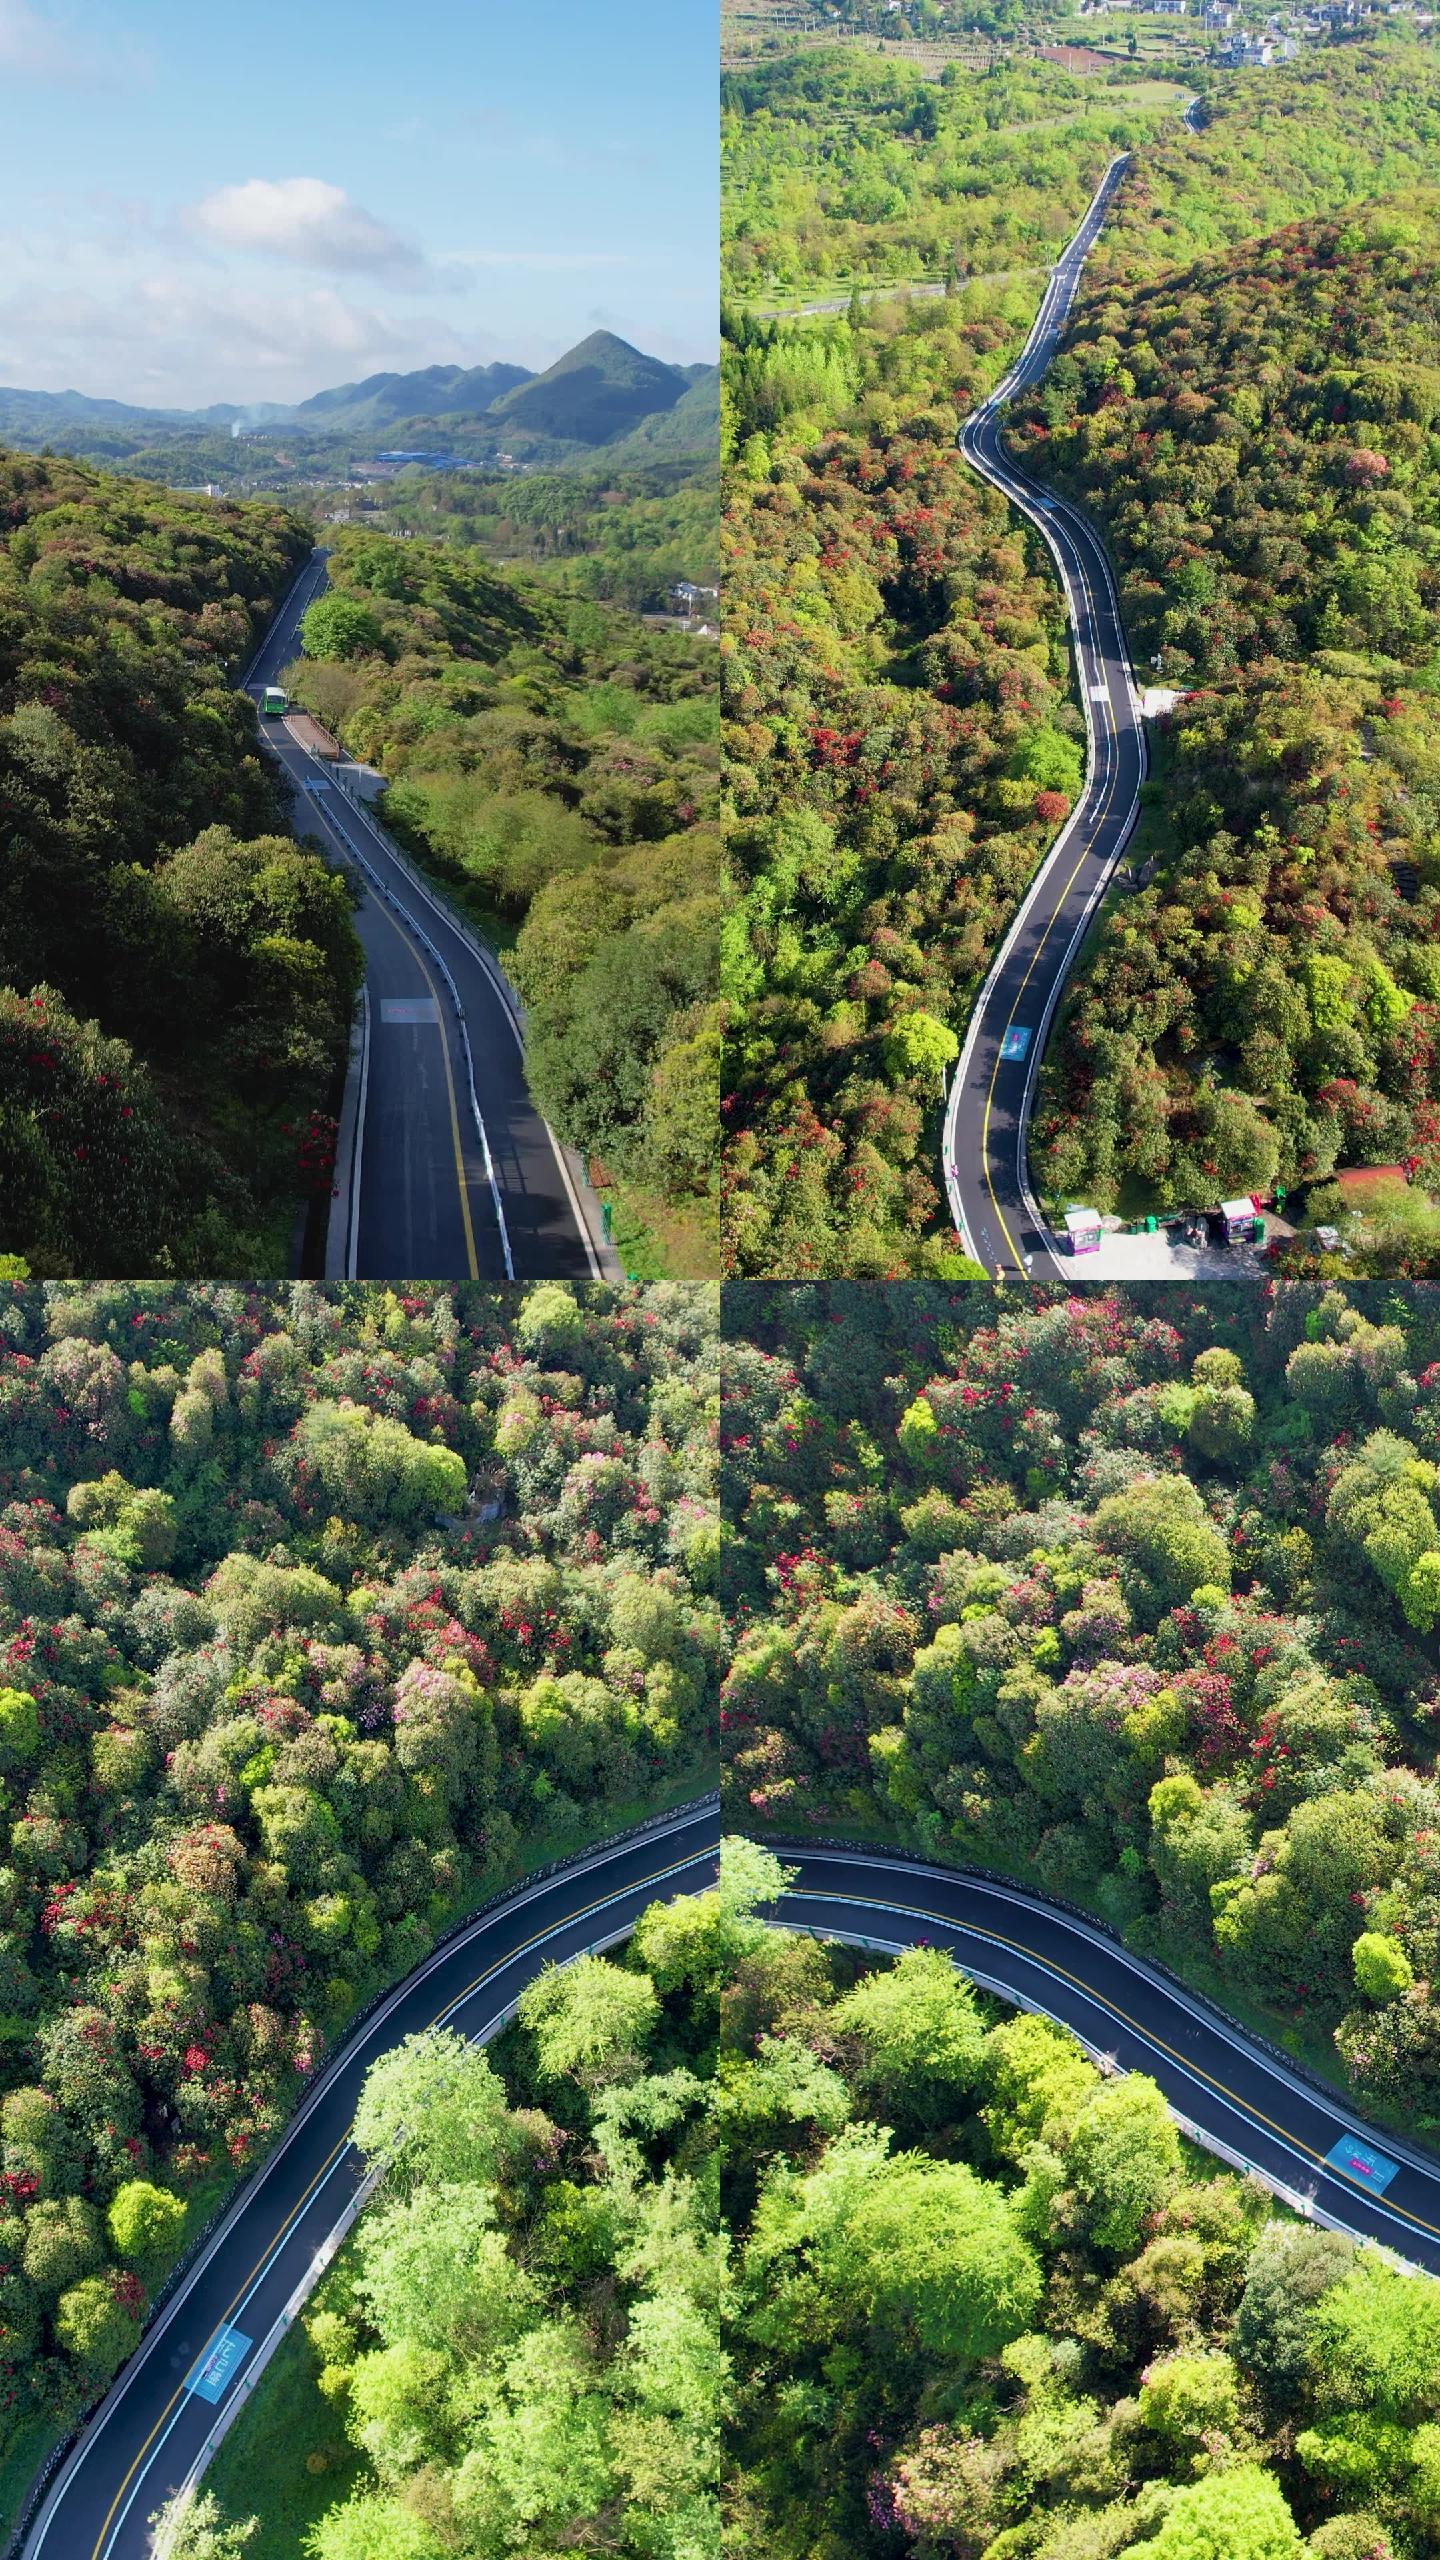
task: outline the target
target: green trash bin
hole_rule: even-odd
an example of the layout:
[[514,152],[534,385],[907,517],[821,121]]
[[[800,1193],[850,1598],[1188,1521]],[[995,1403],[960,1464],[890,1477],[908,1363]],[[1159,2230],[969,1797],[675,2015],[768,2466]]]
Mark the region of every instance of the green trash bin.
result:
[[1152,1234],[1158,1231],[1158,1221],[1155,1215],[1147,1215],[1144,1222],[1144,1233]]

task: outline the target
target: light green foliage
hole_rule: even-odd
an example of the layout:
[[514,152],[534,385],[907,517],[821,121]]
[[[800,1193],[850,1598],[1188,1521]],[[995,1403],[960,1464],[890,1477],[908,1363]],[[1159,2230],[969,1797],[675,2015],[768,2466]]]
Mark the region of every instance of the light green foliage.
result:
[[367,2075],[354,2118],[353,2138],[372,2165],[388,2155],[397,2159],[402,2177],[412,2184],[439,2185],[451,2180],[484,2180],[492,2174],[503,2133],[504,2091],[484,2051],[447,2028],[405,2038],[377,2061]]
[[1200,1494],[1182,1475],[1141,1480],[1124,1492],[1106,1497],[1095,1514],[1094,1535],[1102,1551],[1120,1557],[1132,1606],[1153,1615],[1186,1599],[1201,1585],[1230,1586],[1230,1562],[1223,1539],[1208,1516]]
[[790,1873],[776,1856],[751,1840],[729,1835],[721,1843],[717,1884],[705,1892],[678,1894],[672,1901],[652,1903],[641,1917],[631,1944],[638,1962],[662,1993],[686,1986],[694,1990],[717,1988],[721,1977],[741,1957],[765,1944],[766,1925],[755,1916],[758,1908],[781,1900]]
[[1436,1482],[1435,1470],[1409,1443],[1390,1431],[1372,1432],[1353,1461],[1342,1468],[1330,1496],[1326,1520],[1332,1531],[1358,1548],[1374,1572],[1399,1601],[1409,1622],[1428,1629],[1440,1611],[1440,1589],[1436,1589],[1437,1566],[1432,1560],[1440,1555],[1440,1526],[1429,1498]]
[[24,1765],[34,1758],[39,1744],[39,1719],[34,1697],[28,1692],[5,1687],[0,1689],[0,1766],[9,1769]]
[[1317,2388],[1323,2405],[1336,2412],[1371,2404],[1398,2422],[1410,2422],[1430,2414],[1440,2389],[1440,2287],[1427,2277],[1399,2274],[1367,2252],[1339,2282],[1325,2293],[1311,2315],[1310,2330]]
[[943,2114],[959,2092],[973,2086],[980,2072],[984,2043],[983,2029],[970,1988],[946,1954],[935,1950],[913,1949],[902,1955],[892,1971],[869,1976],[835,2011],[836,2025],[859,2035],[865,2053],[864,2080],[902,2121],[915,2117],[932,2120]]
[[1208,2436],[1234,2434],[1239,2417],[1239,2384],[1234,2365],[1227,2356],[1212,2353],[1200,2355],[1181,2353],[1157,2360],[1147,2370],[1138,2396],[1142,2422],[1173,2447],[1199,2449]]
[[1155,2560],[1290,2560],[1302,2550],[1299,2531],[1278,2483],[1253,2466],[1243,2465],[1180,2490],[1158,2535],[1146,2547]]
[[166,2560],[241,2560],[259,2528],[256,2517],[226,2521],[212,2492],[192,2490],[176,2497],[152,2520],[156,2548],[164,2553]]
[[185,2218],[184,2200],[146,2180],[133,2179],[119,2187],[112,2198],[106,2218],[110,2240],[120,2257],[142,2260],[154,2255],[176,2236]]
[[455,1512],[463,1502],[466,1486],[466,1465],[457,1451],[425,1442],[388,1417],[343,1400],[339,1404],[317,1403],[303,1416],[296,1434],[296,1450],[346,1517],[414,1524],[430,1512]]
[[133,2349],[139,2335],[139,2323],[117,2297],[112,2280],[100,2274],[86,2277],[63,2293],[56,2307],[54,2325],[57,2339],[93,2383],[107,2378]]
[[1067,2180],[1075,2190],[1083,2226],[1098,2248],[1128,2254],[1137,2249],[1145,2222],[1179,2178],[1181,2154],[1178,2135],[1159,2091],[1143,2077],[1132,2075],[1094,2095],[1077,2118],[1064,2154]]
[[643,1973],[627,1973],[599,1957],[583,1956],[568,1965],[548,1968],[521,1995],[518,2008],[519,2021],[534,2037],[538,2072],[545,2083],[573,2077],[594,2088],[612,2077],[630,2078],[656,2023],[660,2006],[655,1987]]
[[1393,1939],[1380,1932],[1365,1931],[1356,1940],[1351,1954],[1357,1987],[1366,1998],[1380,2005],[1394,2000],[1410,1988],[1414,1980],[1413,1969],[1403,1948]]
[[308,657],[323,661],[340,661],[375,655],[381,649],[384,637],[378,617],[351,597],[341,594],[323,596],[307,608],[301,624],[302,645]]

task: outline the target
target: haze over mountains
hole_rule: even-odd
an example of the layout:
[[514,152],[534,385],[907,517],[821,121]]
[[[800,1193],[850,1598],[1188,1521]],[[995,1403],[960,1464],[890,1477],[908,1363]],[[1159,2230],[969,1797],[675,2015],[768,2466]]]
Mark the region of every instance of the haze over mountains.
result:
[[47,393],[0,387],[0,438],[24,445],[51,440],[76,450],[112,435],[128,444],[136,437],[268,433],[334,437],[388,444],[462,440],[472,451],[479,421],[494,427],[494,444],[526,453],[562,447],[613,447],[639,437],[638,457],[707,450],[715,435],[718,371],[711,365],[674,366],[649,356],[607,331],[598,329],[541,374],[502,361],[475,368],[439,365],[408,373],[383,373],[318,393],[297,406],[218,404],[200,411],[153,410],[73,392]]

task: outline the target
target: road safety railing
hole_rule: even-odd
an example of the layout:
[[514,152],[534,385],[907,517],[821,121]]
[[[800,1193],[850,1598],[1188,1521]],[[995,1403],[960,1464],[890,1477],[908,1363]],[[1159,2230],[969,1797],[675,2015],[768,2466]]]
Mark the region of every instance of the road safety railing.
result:
[[[347,2024],[343,2040],[326,2056],[291,2117],[262,2156],[252,2161],[161,2281],[148,2308],[144,2332],[135,2353],[142,2354],[157,2317],[195,2275],[223,2225],[239,2210],[336,2075],[347,2066],[363,2030],[387,2004],[395,2003],[452,1946],[507,1905],[523,1899],[560,1874],[580,1868],[653,1833],[677,1827],[712,1808],[719,1817],[719,1793],[708,1792],[550,1860],[488,1896],[438,1934],[431,1949],[408,1974],[377,1989]],[[0,2560],[18,2560],[60,2471],[123,2388],[133,2359],[129,2357],[116,2376],[86,2408],[62,2441],[55,2445],[33,2477],[21,2509],[0,2550]]]
[[[1087,750],[1085,789],[1040,861],[973,1002],[942,1116],[942,1172],[953,1226],[965,1252],[975,1260],[974,1241],[968,1234],[960,1195],[957,1116],[988,1002],[1056,859],[1085,818],[1084,800],[1097,769],[1097,745],[1093,711],[1077,634],[1075,650]],[[1032,497],[1017,466],[1005,465],[1009,480],[966,442],[969,431],[996,415],[1019,387],[1029,349],[1050,323],[1053,274],[1024,345],[1011,368],[961,424],[956,441],[964,460],[1039,532],[1053,559],[1073,632],[1075,622],[1067,563],[1050,517],[1056,514],[1078,517],[1078,511],[1038,487]],[[1072,958],[1110,881],[1136,821],[1133,812],[1104,871],[1092,888],[1048,995],[1031,1046],[1019,1117],[1017,1173],[1024,1207],[1046,1252],[1059,1270],[1066,1271],[1033,1193],[1028,1164],[1028,1132],[1033,1091],[1050,1024],[1068,978]],[[1112,160],[1078,230],[1082,232],[1098,206],[1107,207],[1131,154],[1121,153]],[[1105,549],[1096,535],[1117,628],[1123,631],[1118,598]],[[1142,774],[1146,751],[1136,705]],[[1066,314],[1079,280],[1078,266],[1065,303]],[[1086,518],[1079,518],[1083,532],[1094,534]],[[1126,674],[1134,705],[1134,690],[1127,663]]]

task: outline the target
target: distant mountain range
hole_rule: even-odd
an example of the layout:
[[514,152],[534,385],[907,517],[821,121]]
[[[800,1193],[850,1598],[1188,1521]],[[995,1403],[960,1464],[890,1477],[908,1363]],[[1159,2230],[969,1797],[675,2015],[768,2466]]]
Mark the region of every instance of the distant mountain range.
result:
[[296,406],[217,404],[201,411],[154,410],[72,392],[46,393],[0,387],[0,439],[24,445],[50,440],[72,450],[131,449],[143,441],[283,431],[285,436],[339,436],[354,444],[384,446],[461,440],[468,455],[494,426],[493,448],[538,455],[555,446],[614,449],[635,461],[708,451],[714,446],[719,374],[714,366],[673,366],[652,358],[606,330],[595,331],[541,374],[504,362],[473,368],[434,366],[410,373],[382,373],[317,394]]

